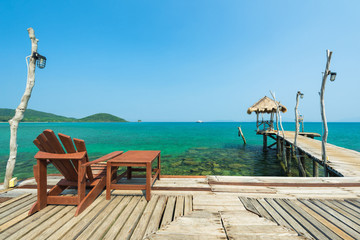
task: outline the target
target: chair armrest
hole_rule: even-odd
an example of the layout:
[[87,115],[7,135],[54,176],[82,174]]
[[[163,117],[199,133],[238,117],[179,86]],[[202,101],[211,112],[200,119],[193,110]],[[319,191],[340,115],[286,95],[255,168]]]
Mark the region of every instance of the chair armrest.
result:
[[88,162],[84,164],[81,165],[85,167],[92,165],[93,164],[95,164],[101,162],[103,162],[111,159],[122,154],[124,152],[122,151],[116,151],[111,153],[110,153],[99,158],[90,162]]
[[46,152],[38,151],[34,158],[42,160],[41,159],[57,160],[66,159],[80,160],[84,158],[86,156],[87,152],[85,150],[84,152],[68,153],[61,154],[51,153]]

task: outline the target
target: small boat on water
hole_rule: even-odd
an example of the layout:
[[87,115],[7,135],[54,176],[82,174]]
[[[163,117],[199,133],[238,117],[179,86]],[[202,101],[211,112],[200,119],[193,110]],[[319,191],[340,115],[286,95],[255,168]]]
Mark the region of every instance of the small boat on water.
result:
[[196,123],[203,123],[203,121],[201,120],[197,120]]

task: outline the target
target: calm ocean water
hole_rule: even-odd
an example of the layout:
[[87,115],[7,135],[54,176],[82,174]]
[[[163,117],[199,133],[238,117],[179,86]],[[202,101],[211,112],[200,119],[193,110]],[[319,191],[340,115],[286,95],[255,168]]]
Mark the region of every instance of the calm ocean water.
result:
[[[208,175],[212,174],[221,175],[273,176],[280,176],[284,175],[275,151],[262,152],[262,136],[255,135],[256,123],[237,123],[233,122],[225,123],[144,123],[21,123],[18,132],[18,155],[14,175],[20,179],[33,176],[32,167],[35,163],[34,156],[38,149],[31,142],[45,129],[51,129],[77,138],[84,139],[91,159],[116,150],[162,150],[162,164],[163,174],[192,175]],[[360,151],[360,123],[329,123],[329,133],[328,142],[340,146]],[[8,123],[0,123],[0,181],[2,183],[9,153],[9,138],[10,132]],[[305,123],[305,131],[322,133],[322,123]],[[240,124],[248,144],[243,146],[242,140],[238,135],[237,128]],[[295,130],[294,123],[284,123],[285,130]],[[48,172],[57,172],[52,167]]]

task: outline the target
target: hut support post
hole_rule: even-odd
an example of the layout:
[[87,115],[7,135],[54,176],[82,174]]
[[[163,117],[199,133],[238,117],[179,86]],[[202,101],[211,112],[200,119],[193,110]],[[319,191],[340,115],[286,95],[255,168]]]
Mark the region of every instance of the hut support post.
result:
[[256,124],[257,128],[257,132],[259,132],[259,112],[256,112],[257,119]]
[[322,81],[320,96],[321,112],[321,113],[323,124],[324,131],[322,139],[322,159],[324,166],[324,176],[328,178],[327,163],[326,145],[328,133],[327,119],[326,121],[325,109],[324,96],[326,80],[330,72],[329,68],[332,54],[332,52],[328,50],[326,52],[327,57],[327,61],[325,70]]

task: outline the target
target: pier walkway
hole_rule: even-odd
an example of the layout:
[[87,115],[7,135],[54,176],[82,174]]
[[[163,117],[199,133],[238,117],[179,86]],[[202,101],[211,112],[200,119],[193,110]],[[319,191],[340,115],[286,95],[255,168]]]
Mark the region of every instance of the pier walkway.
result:
[[[360,152],[344,148],[331,144],[327,143],[326,146],[327,154],[328,158],[327,165],[328,170],[335,173],[336,175],[346,177],[353,177],[360,176]],[[305,153],[314,160],[323,166],[322,155],[322,141],[303,136],[298,135],[297,144],[298,149]],[[295,134],[295,132],[285,131],[285,141],[292,145],[293,145]],[[281,133],[280,135],[281,139],[282,137]]]

